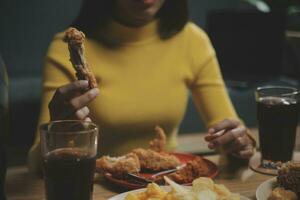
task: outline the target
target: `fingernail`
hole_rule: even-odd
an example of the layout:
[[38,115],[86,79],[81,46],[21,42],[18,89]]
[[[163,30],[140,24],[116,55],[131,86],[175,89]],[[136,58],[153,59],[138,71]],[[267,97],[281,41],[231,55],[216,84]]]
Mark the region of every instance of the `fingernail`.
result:
[[94,88],[89,91],[93,96],[97,96],[99,93],[99,89],[98,88]]

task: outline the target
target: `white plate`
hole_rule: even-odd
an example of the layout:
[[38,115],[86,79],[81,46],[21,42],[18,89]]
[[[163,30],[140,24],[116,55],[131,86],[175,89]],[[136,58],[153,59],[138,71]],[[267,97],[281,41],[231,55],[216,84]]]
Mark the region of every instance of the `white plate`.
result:
[[[138,193],[143,192],[147,189],[145,188],[141,188],[143,189],[138,189],[130,191],[123,193],[120,194],[108,199],[109,200],[124,200],[126,196],[130,193]],[[170,187],[168,186],[160,186],[163,190],[168,191],[166,192],[170,191]],[[242,198],[239,200],[251,200],[248,198],[243,196],[239,196]],[[184,186],[187,188],[191,188],[191,186]]]
[[274,177],[272,178],[267,180],[260,184],[256,191],[256,196],[257,200],[268,200],[269,197],[271,193],[274,188],[274,185],[276,185],[276,177]]

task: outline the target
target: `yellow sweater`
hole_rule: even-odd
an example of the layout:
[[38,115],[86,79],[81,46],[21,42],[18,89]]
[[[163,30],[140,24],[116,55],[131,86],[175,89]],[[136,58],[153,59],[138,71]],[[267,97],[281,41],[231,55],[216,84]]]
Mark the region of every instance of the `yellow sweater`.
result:
[[[237,118],[236,114],[230,101],[223,82],[214,50],[206,34],[199,27],[192,23],[188,23],[183,30],[168,40],[160,40],[157,30],[158,22],[153,22],[143,27],[137,28],[131,28],[112,22],[108,28],[107,35],[124,43],[120,48],[110,49],[91,39],[87,39],[85,43],[87,60],[99,83],[100,94],[89,106],[91,119],[98,125],[100,130],[99,155],[107,154],[114,155],[123,154],[135,147],[148,147],[148,142],[154,135],[154,125],[161,125],[166,132],[168,140],[167,145],[170,151],[175,148],[177,131],[186,110],[189,92],[191,92],[198,110],[207,126],[215,123],[225,118]],[[39,123],[49,122],[49,112],[47,106],[57,88],[76,79],[74,70],[70,64],[67,46],[62,40],[63,34],[58,34],[51,44],[45,62],[44,71],[42,104]],[[36,160],[40,157],[39,134],[37,134],[35,142],[30,152],[29,161],[31,165],[35,166]]]

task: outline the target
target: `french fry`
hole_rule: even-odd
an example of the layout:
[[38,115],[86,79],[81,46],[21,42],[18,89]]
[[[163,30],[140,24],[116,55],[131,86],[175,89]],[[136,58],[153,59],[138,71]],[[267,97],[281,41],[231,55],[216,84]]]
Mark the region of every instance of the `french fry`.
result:
[[169,184],[171,189],[170,193],[165,191],[156,184],[152,183],[148,184],[146,191],[139,193],[132,193],[128,194],[125,200],[240,200],[240,195],[232,193],[223,185],[219,184],[215,184],[210,178],[206,178],[202,177],[197,179],[193,181],[192,189],[189,189],[183,186],[176,183],[169,178],[164,176],[165,181]]

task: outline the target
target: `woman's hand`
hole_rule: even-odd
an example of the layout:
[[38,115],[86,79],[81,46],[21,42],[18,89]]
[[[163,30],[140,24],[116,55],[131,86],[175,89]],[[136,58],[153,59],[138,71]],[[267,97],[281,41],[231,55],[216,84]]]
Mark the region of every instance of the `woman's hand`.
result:
[[253,139],[248,135],[248,130],[240,121],[232,119],[226,119],[212,126],[208,130],[208,134],[205,138],[206,141],[209,142],[208,147],[211,149],[215,149],[221,147],[228,153],[232,154],[239,157],[246,159],[250,158],[254,153],[254,149],[255,143]]
[[63,86],[57,89],[48,106],[50,114],[50,120],[52,121],[56,120],[69,119],[75,119],[86,120],[90,121],[90,118],[88,118],[89,110],[87,106],[91,101],[97,97],[99,93],[99,89],[95,88],[88,90],[89,85],[88,82],[89,81],[81,80]]

